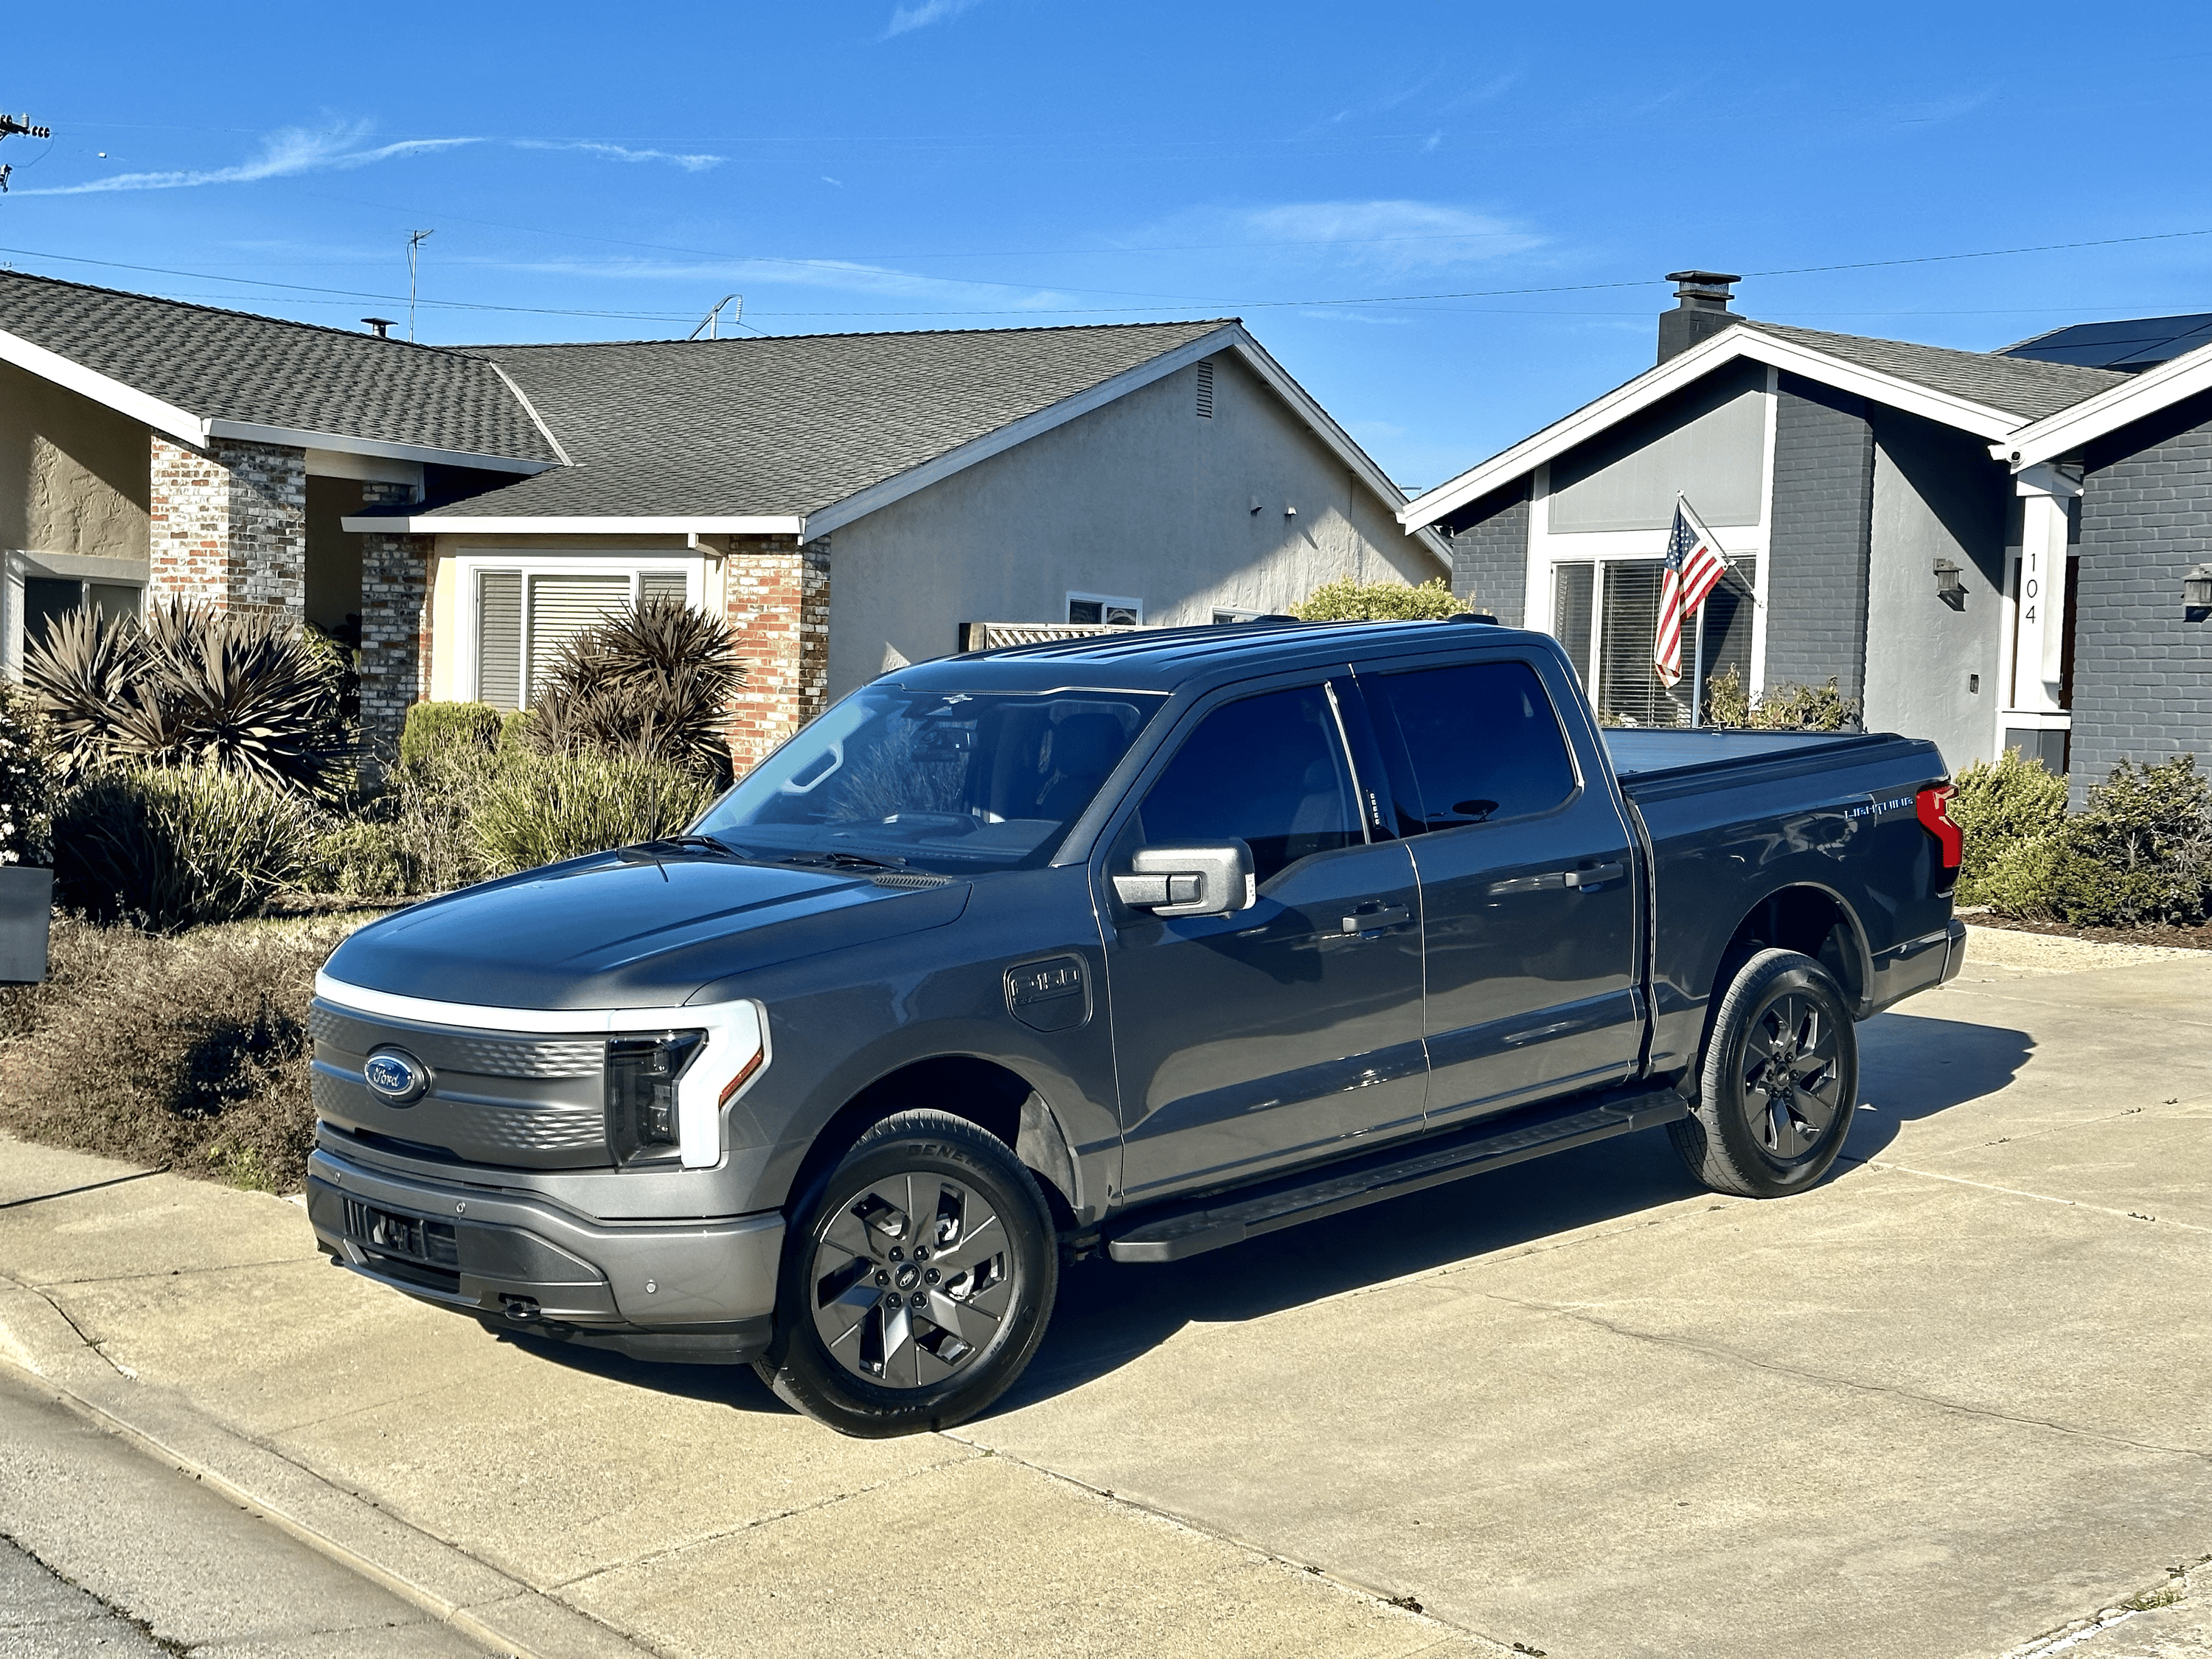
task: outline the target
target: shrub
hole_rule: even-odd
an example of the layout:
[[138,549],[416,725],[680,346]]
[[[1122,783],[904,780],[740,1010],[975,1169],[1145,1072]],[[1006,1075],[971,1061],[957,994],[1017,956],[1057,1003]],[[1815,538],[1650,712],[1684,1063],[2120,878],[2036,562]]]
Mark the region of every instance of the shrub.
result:
[[[2023,842],[2049,838],[2064,824],[2068,793],[2065,781],[2008,749],[1996,763],[1976,763],[1957,776],[1949,814],[1963,832],[1964,848],[1956,898],[1962,904],[1988,903],[2003,909],[1989,884],[1991,871]],[[2004,887],[2010,895],[2021,892],[2021,871],[2016,868],[2008,871]],[[2048,860],[2035,866],[2048,871]]]
[[251,921],[171,939],[64,918],[54,924],[50,978],[43,984],[0,990],[0,1123],[31,1139],[278,1190],[297,1190],[314,1132],[306,1064],[306,1022],[313,974],[355,921],[320,917],[309,921]]
[[56,878],[64,901],[101,920],[131,919],[151,931],[167,933],[249,915],[299,874],[312,837],[313,810],[299,797],[245,776],[206,767],[138,767],[92,774],[63,797],[55,817]]
[[732,775],[726,736],[728,701],[745,677],[726,621],[665,598],[616,614],[568,640],[532,695],[531,719],[520,734],[531,747],[547,755],[587,751],[656,758],[702,773],[725,787]]
[[579,855],[678,832],[704,810],[717,792],[714,781],[693,771],[648,756],[580,753],[514,756],[500,767],[471,817],[476,850],[490,872],[507,873]]
[[2075,923],[2126,927],[2160,922],[2189,927],[2204,920],[2212,878],[2212,790],[2195,769],[2194,756],[2186,754],[2159,765],[2120,763],[2104,784],[2089,790],[2083,812],[2067,822],[2063,834],[2065,852],[2056,873],[2052,905],[2060,918]]
[[486,757],[500,746],[504,718],[495,706],[481,702],[421,702],[407,708],[398,755],[402,766],[418,765],[435,757],[459,752]]
[[1837,731],[1859,725],[1861,705],[1858,700],[1844,697],[1834,676],[1819,688],[1783,682],[1753,699],[1740,672],[1732,666],[1714,676],[1705,684],[1705,723],[1715,727]]
[[52,810],[57,786],[51,728],[31,695],[15,684],[0,680],[0,865],[23,863],[44,866],[51,854]]
[[343,787],[354,747],[341,717],[345,665],[337,653],[295,634],[276,616],[212,611],[176,599],[152,609],[143,623],[109,619],[82,608],[60,618],[25,652],[25,678],[55,724],[57,740],[75,774],[120,761],[142,761],[164,766],[209,766],[307,793],[329,795]]
[[1412,620],[1447,618],[1469,611],[1471,604],[1453,594],[1443,577],[1416,586],[1396,580],[1363,583],[1348,575],[1322,585],[1290,610],[1291,614],[1305,621]]
[[358,818],[341,823],[315,839],[305,858],[300,884],[308,891],[362,898],[397,897],[427,890],[418,884],[419,864],[399,823],[387,819]]

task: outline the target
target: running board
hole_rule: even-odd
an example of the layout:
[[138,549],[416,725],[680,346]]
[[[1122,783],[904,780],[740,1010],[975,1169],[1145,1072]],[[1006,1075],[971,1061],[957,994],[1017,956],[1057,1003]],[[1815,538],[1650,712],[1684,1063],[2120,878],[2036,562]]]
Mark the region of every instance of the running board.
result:
[[1688,1115],[1686,1103],[1674,1088],[1611,1091],[1593,1104],[1589,1097],[1477,1124],[1443,1139],[1381,1151],[1352,1163],[1236,1191],[1210,1194],[1201,1207],[1142,1213],[1119,1231],[1109,1230],[1106,1253],[1117,1262],[1176,1261],[1272,1231],[1504,1167],[1540,1156],[1653,1127]]

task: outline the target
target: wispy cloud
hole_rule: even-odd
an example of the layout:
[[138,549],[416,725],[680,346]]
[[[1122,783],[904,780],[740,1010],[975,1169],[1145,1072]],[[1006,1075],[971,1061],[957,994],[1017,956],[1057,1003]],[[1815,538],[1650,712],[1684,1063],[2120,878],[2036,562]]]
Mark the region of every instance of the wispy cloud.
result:
[[1540,246],[1547,239],[1524,226],[1497,216],[1448,204],[1401,199],[1286,204],[1236,215],[1237,225],[1255,241],[1335,248],[1339,257],[1371,266],[1396,270],[1438,267],[1494,258]]
[[339,123],[319,129],[287,128],[264,137],[258,154],[246,161],[222,167],[133,172],[73,184],[20,190],[17,194],[52,196],[179,189],[256,182],[319,172],[355,169],[409,156],[479,146],[580,152],[627,162],[665,162],[693,173],[714,166],[724,158],[713,155],[682,154],[583,140],[503,139],[477,136],[419,137],[379,144],[370,143],[368,122]]
[[957,17],[980,3],[981,0],[920,0],[919,3],[901,5],[896,8],[881,39],[886,40]]

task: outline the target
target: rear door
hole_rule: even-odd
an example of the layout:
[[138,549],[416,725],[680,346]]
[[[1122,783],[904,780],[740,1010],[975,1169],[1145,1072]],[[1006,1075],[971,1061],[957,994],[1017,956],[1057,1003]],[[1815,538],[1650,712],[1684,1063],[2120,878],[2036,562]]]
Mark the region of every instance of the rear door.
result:
[[1419,873],[1425,923],[1431,1127],[1507,1109],[1552,1093],[1611,1084],[1625,1077],[1638,1059],[1643,1028],[1637,975],[1640,911],[1628,830],[1606,778],[1585,776],[1560,710],[1571,690],[1557,662],[1533,652],[1434,666],[1361,665],[1359,682],[1398,793],[1397,814]]
[[[1107,836],[1095,878],[1107,924],[1107,960],[1123,1120],[1125,1190],[1134,1200],[1248,1175],[1420,1127],[1425,1101],[1419,900],[1410,855],[1386,823],[1370,821],[1341,715],[1342,690],[1317,680],[1230,699],[1203,713],[1139,789],[1135,807]],[[1163,919],[1120,905],[1109,881],[1136,848],[1217,844],[1234,837],[1254,852],[1256,903],[1225,915]]]

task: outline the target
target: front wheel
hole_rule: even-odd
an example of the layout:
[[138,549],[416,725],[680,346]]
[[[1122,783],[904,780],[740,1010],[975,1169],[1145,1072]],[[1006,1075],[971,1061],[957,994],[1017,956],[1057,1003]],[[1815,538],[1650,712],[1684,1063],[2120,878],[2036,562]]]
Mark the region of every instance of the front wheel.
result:
[[1057,1292],[1058,1253],[1050,1213],[1034,1177],[1004,1144],[973,1124],[942,1113],[915,1110],[888,1118],[866,1133],[799,1206],[785,1253],[774,1343],[754,1369],[787,1404],[848,1435],[884,1437],[951,1426],[982,1411],[1020,1375],[1040,1343]]
[[1670,1138],[1692,1174],[1714,1191],[1753,1197],[1780,1196],[1811,1187],[1832,1167],[1850,1130],[1856,1086],[1856,1030],[1842,992],[1820,963],[1798,952],[1769,949],[1751,957],[1728,987],[1715,1019],[1700,1079],[1699,1097],[1691,1117],[1668,1125]]

